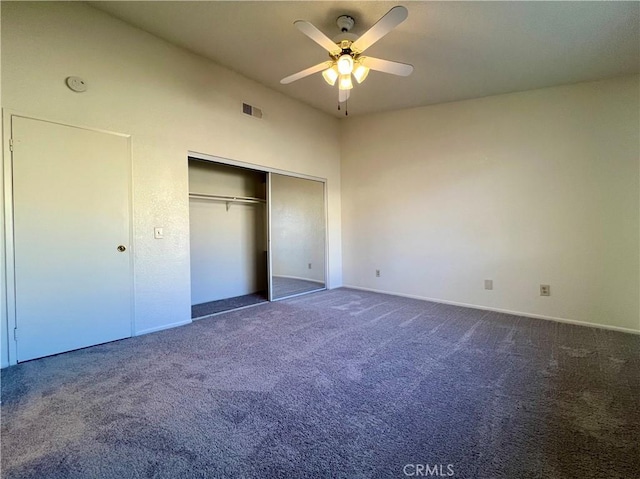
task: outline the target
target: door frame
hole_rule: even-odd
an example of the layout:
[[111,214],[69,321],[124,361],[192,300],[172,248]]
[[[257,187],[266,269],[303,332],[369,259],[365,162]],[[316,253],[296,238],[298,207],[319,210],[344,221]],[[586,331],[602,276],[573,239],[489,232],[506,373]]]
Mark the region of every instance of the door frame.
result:
[[130,245],[129,266],[130,276],[129,280],[130,296],[131,337],[135,335],[135,289],[134,285],[135,271],[134,254],[136,250],[134,230],[132,146],[131,135],[107,130],[73,124],[32,115],[23,114],[14,110],[2,108],[3,168],[2,194],[5,206],[0,211],[2,216],[3,230],[0,239],[4,244],[4,248],[0,243],[0,251],[2,255],[2,263],[5,269],[4,286],[1,290],[1,301],[4,305],[1,309],[1,320],[6,323],[7,329],[6,344],[0,344],[0,352],[7,346],[9,365],[17,365],[17,342],[13,333],[17,327],[15,272],[14,215],[13,176],[13,154],[10,142],[12,135],[12,118],[17,117],[50,123],[73,128],[118,136],[127,139],[127,158],[128,166],[127,171],[128,189],[129,236],[128,240]]
[[271,188],[270,173],[316,181],[322,183],[323,187],[324,202],[325,250],[324,272],[325,284],[325,290],[331,289],[330,285],[329,268],[329,239],[328,216],[328,180],[324,178],[270,167],[251,163],[234,160],[189,150],[187,154],[187,163],[189,158],[249,169],[267,174],[267,213],[267,250],[268,297],[269,301],[277,301],[284,298],[272,299],[272,259],[271,236],[271,204],[270,206]]

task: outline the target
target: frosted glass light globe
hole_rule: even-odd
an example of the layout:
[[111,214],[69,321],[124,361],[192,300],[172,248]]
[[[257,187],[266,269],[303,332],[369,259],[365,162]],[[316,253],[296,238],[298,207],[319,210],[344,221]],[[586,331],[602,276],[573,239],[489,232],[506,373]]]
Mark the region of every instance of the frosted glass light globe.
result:
[[339,73],[343,75],[351,73],[353,69],[354,63],[353,58],[347,54],[343,54],[337,61],[337,65]]

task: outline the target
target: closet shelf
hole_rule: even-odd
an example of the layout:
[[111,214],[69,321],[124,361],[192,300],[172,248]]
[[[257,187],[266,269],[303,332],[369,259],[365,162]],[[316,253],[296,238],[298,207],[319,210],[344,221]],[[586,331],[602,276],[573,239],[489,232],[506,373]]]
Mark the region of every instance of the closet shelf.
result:
[[189,198],[200,199],[215,201],[225,202],[227,210],[228,211],[232,203],[252,203],[265,204],[266,200],[260,198],[254,197],[236,196],[216,195],[212,195],[200,193],[189,193]]

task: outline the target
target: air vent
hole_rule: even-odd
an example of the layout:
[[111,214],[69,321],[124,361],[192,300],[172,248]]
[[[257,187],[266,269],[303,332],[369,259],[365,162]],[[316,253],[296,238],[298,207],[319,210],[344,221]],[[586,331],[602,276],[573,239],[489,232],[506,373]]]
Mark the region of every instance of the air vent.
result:
[[262,118],[262,110],[254,106],[244,103],[243,102],[242,109],[243,113],[257,118]]

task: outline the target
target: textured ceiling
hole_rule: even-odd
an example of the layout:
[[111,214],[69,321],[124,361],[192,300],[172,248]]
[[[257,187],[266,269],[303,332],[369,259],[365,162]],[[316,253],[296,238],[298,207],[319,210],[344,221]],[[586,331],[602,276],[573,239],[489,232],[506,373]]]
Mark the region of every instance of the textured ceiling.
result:
[[408,8],[409,18],[366,52],[371,56],[413,64],[415,73],[405,78],[372,71],[364,84],[354,86],[349,103],[349,114],[353,115],[413,107],[616,76],[640,71],[640,3],[636,2],[366,2],[305,1],[301,2],[242,1],[230,2],[130,2],[88,2],[93,6],[166,40],[209,58],[215,62],[316,108],[337,116],[337,87],[328,87],[319,73],[288,85],[279,84],[281,78],[328,59],[326,52],[294,27],[293,22],[299,19],[308,20],[331,38],[339,33],[335,20],[339,15],[348,14],[357,20],[352,32],[360,36],[392,7],[401,3]]

